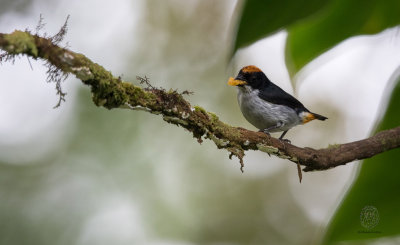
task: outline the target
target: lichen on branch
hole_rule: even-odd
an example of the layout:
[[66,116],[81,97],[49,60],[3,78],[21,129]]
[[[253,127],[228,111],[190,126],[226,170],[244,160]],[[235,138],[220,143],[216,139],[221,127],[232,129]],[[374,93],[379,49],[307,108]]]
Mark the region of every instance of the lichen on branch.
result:
[[[147,78],[138,78],[139,82],[147,87],[140,87],[114,76],[100,65],[93,62],[85,56],[58,45],[59,38],[43,37],[37,34],[32,34],[28,31],[14,31],[13,33],[7,34],[0,33],[0,47],[5,53],[0,56],[1,60],[9,61],[18,55],[26,55],[34,59],[44,59],[61,77],[49,77],[52,81],[56,80],[56,84],[60,84],[62,79],[69,74],[73,74],[91,89],[93,102],[97,105],[110,109],[119,108],[144,111],[161,116],[164,121],[187,129],[200,144],[205,139],[211,139],[219,149],[225,149],[230,153],[230,157],[235,156],[239,158],[242,171],[244,166],[243,159],[246,150],[257,150],[306,166],[302,171],[323,170],[335,167],[356,160],[367,158],[388,150],[400,147],[400,127],[381,132],[374,136],[360,141],[345,144],[341,144],[323,149],[301,148],[269,136],[261,132],[255,132],[243,128],[231,126],[219,120],[218,116],[198,106],[192,106],[184,97],[192,92],[186,91],[180,93],[175,90],[168,90],[152,87]],[[56,89],[62,92],[60,87]]]

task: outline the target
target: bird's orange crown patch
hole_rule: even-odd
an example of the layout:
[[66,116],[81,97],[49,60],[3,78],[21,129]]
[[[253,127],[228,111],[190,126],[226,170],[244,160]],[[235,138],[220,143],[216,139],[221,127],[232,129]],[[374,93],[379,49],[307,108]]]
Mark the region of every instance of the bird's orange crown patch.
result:
[[261,72],[262,72],[259,68],[253,65],[250,65],[242,68],[242,72],[246,73]]

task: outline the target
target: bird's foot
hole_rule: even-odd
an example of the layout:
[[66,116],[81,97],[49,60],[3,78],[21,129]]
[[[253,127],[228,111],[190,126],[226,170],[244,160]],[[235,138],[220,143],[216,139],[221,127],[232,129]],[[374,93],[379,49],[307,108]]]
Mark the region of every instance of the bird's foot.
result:
[[279,140],[280,140],[287,143],[291,144],[291,141],[289,139],[285,139],[279,138]]
[[269,136],[271,136],[268,130],[266,129],[260,129],[259,132],[262,132],[268,135]]

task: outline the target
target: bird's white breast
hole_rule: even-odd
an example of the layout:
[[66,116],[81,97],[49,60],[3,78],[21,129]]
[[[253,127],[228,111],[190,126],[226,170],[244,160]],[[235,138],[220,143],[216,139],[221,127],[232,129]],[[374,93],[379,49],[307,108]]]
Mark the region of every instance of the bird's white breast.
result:
[[269,131],[271,132],[284,131],[289,129],[301,123],[301,119],[294,109],[286,106],[270,103],[262,99],[258,96],[259,90],[250,88],[249,86],[245,86],[241,87],[238,87],[238,94],[237,98],[242,113],[247,120],[258,129],[266,129],[274,126],[278,124],[282,125],[278,128]]

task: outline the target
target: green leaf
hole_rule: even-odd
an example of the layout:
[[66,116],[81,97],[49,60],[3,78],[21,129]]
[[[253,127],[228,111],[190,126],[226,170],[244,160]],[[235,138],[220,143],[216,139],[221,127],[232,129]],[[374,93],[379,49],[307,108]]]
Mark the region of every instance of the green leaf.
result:
[[387,0],[383,1],[377,0],[336,0],[323,9],[319,14],[290,26],[288,30],[289,32],[286,47],[286,61],[289,71],[292,75],[299,71],[305,65],[324,52],[351,36],[363,34],[372,34],[377,33],[387,28],[400,24],[400,1],[396,0]]
[[313,14],[319,10],[329,2],[328,0],[267,0],[263,1],[255,0],[247,0],[244,4],[242,14],[238,24],[238,29],[234,46],[233,52],[240,48],[248,45],[266,36],[282,29],[298,20]]
[[[400,156],[400,149],[394,149],[363,161],[360,171],[356,180],[346,195],[340,206],[333,217],[325,235],[324,244],[330,244],[341,241],[363,240],[387,236],[400,235],[400,191],[400,166],[399,162]],[[400,99],[400,79],[397,79],[397,85],[392,92],[391,98],[384,117],[381,122],[377,130],[378,131],[394,128],[400,126],[400,115],[399,111]],[[360,219],[361,210],[367,206],[372,206],[376,208],[379,214],[379,221],[377,225],[373,227],[362,227]]]

